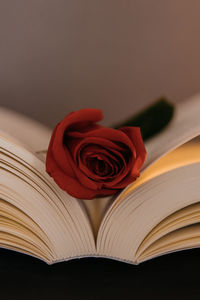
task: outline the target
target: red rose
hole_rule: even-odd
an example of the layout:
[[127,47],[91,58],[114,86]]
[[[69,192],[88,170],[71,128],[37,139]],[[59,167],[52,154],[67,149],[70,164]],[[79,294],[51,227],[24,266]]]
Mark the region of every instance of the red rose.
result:
[[46,160],[46,171],[52,176],[59,187],[74,197],[82,199],[91,199],[97,196],[104,196],[114,194],[135,180],[139,175],[139,171],[145,160],[146,156],[146,152],[139,127],[124,127],[117,130],[101,126],[95,123],[102,120],[103,116],[101,110],[95,109],[84,109],[68,114],[56,127],[53,132],[48,149]]

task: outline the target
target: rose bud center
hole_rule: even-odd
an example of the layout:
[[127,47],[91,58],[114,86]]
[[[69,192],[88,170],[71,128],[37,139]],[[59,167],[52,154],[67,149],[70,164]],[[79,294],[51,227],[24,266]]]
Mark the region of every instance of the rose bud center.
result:
[[90,158],[89,157],[87,163],[88,167],[91,171],[97,175],[101,176],[105,176],[111,173],[112,169],[111,166],[98,155],[95,156]]

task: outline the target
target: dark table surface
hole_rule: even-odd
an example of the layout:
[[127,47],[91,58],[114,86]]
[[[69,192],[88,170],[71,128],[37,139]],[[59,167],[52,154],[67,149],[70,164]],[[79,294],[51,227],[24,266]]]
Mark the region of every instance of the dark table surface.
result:
[[179,252],[167,255],[148,261],[137,266],[102,258],[89,258],[77,259],[52,265],[50,266],[34,258],[12,251],[0,249],[0,299],[86,299],[151,299],[200,299],[200,249],[196,249]]

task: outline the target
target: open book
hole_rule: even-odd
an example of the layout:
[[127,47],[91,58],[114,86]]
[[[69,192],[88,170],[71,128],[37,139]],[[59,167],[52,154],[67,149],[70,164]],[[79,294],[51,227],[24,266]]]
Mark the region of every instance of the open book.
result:
[[162,132],[158,134],[145,144],[147,152],[147,159],[141,171],[140,177],[119,194],[111,197],[98,198],[93,200],[85,200],[75,199],[59,188],[54,181],[45,171],[45,149],[47,149],[52,131],[34,121],[2,108],[0,114],[0,247],[10,249],[31,255],[40,259],[49,264],[70,259],[90,256],[97,257],[105,257],[135,264],[171,252],[200,246],[200,138],[200,94],[177,106],[173,120]]

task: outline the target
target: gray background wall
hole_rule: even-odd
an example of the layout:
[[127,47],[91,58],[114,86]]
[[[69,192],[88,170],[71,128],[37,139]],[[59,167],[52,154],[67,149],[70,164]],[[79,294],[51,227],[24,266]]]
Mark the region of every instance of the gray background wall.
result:
[[161,95],[165,95],[174,101],[179,101],[200,91],[200,0],[105,0],[70,0],[0,0],[0,104],[26,114],[44,122],[48,125],[53,126],[70,111],[86,107],[97,107],[103,110],[105,117],[104,124],[109,124],[125,117],[143,107]]

